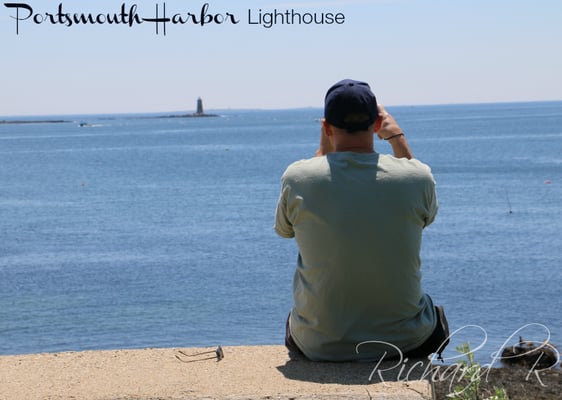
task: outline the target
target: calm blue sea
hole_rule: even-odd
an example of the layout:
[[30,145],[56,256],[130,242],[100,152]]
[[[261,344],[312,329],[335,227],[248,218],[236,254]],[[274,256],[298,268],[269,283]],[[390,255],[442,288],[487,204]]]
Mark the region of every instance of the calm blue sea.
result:
[[[68,123],[48,124],[0,125],[0,355],[99,349],[266,344],[282,344],[285,320],[292,303],[291,288],[296,252],[295,242],[277,237],[272,228],[281,175],[289,162],[311,156],[317,147],[321,109],[264,111],[223,111],[218,118],[143,118],[151,115],[62,116]],[[415,156],[433,167],[441,207],[435,223],[426,230],[422,250],[424,287],[437,304],[444,304],[452,331],[458,331],[445,355],[455,357],[454,346],[468,340],[481,360],[489,360],[505,341],[515,343],[519,336],[540,342],[550,335],[553,343],[562,344],[562,102],[504,104],[389,107],[405,131]],[[390,152],[387,143],[376,141],[377,151]]]

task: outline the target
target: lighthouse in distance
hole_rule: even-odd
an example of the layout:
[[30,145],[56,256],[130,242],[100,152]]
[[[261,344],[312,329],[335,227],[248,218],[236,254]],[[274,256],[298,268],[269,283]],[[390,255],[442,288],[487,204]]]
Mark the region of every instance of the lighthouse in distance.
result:
[[208,114],[204,112],[203,101],[201,97],[198,97],[196,107],[196,112],[192,114],[191,114],[187,116],[196,117],[215,117],[218,115],[214,114]]
[[194,113],[186,114],[179,114],[167,115],[157,116],[154,118],[184,118],[205,117],[217,117],[220,115],[214,114],[208,114],[204,112],[203,103],[202,99],[200,96],[197,100],[196,106],[196,110]]
[[197,104],[196,113],[194,114],[199,115],[203,115],[204,113],[203,106],[203,102],[200,96],[197,100]]

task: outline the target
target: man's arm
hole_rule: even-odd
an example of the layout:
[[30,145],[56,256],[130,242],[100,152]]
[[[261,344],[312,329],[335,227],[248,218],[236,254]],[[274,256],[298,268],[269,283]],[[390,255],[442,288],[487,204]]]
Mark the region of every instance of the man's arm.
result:
[[403,158],[412,159],[413,155],[410,149],[404,134],[400,127],[392,116],[384,108],[384,106],[379,104],[378,107],[379,115],[382,120],[381,125],[377,133],[379,138],[386,140],[391,144],[395,158]]

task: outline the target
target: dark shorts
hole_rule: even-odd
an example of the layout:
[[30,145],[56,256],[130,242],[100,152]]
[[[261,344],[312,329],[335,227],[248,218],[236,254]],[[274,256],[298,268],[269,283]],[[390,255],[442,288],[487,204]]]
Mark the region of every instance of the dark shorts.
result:
[[[438,359],[442,359],[441,354],[449,343],[449,334],[450,334],[447,320],[442,306],[435,306],[435,308],[437,319],[436,327],[430,336],[422,345],[415,349],[409,351],[402,356],[410,359],[417,358],[425,358],[434,353],[438,353]],[[286,323],[285,345],[289,351],[289,356],[298,355],[296,356],[306,357],[298,347],[291,335],[289,323],[290,317],[290,313]]]
[[292,356],[298,356],[305,357],[301,350],[300,349],[295,342],[291,334],[290,329],[290,316],[291,316],[290,312],[286,322],[286,324],[285,345],[289,352],[289,355],[292,359]]

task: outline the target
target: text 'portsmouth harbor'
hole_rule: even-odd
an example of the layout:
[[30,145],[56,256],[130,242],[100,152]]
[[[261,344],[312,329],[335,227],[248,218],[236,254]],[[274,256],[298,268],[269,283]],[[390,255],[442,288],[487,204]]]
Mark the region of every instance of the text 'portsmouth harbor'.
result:
[[142,9],[136,4],[130,4],[122,3],[117,10],[97,12],[72,10],[67,9],[62,2],[57,7],[51,10],[38,10],[28,3],[4,3],[5,7],[11,11],[10,17],[15,21],[15,32],[19,35],[25,25],[49,25],[70,28],[82,25],[121,25],[125,27],[132,28],[145,24],[154,24],[156,34],[166,35],[166,31],[169,26],[183,26],[202,27],[214,25],[226,25],[237,26],[245,21],[247,25],[269,29],[276,26],[315,25],[343,25],[346,19],[344,14],[340,12],[308,12],[292,9],[275,9],[271,10],[253,9],[238,12],[213,9],[210,3],[204,3],[195,10],[173,11],[163,3],[157,3],[152,7]]

